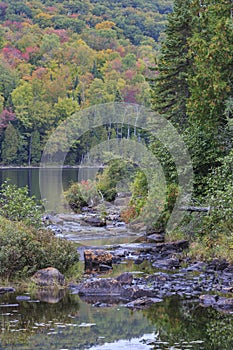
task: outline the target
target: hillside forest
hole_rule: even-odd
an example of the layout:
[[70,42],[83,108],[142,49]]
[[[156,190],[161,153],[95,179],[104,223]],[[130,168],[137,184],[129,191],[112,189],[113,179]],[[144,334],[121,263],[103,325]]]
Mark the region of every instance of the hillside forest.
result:
[[[150,106],[150,88],[147,78],[154,76],[149,67],[154,65],[155,52],[158,51],[165,27],[167,13],[171,12],[173,1],[108,1],[104,0],[98,1],[91,0],[79,1],[9,1],[0,2],[0,120],[1,164],[6,165],[12,164],[21,165],[35,165],[39,163],[44,146],[49,136],[61,122],[77,111],[93,105],[110,102],[127,102]],[[67,162],[72,165],[80,161],[86,148],[79,144],[79,148]]]

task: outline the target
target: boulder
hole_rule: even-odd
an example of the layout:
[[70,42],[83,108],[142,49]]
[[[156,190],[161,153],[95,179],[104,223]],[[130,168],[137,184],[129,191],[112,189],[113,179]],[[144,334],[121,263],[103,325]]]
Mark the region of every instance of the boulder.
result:
[[154,297],[154,292],[147,287],[141,288],[138,286],[134,286],[129,284],[131,281],[131,276],[124,274],[117,279],[111,278],[99,278],[101,279],[96,278],[87,280],[77,285],[69,286],[72,290],[73,294],[79,294],[80,296],[84,296],[89,298],[94,296],[97,303],[97,299],[106,300],[110,301],[114,298],[123,299],[128,301],[136,299],[143,297]]
[[93,270],[100,270],[100,267],[103,266],[107,266],[112,267],[112,261],[113,257],[112,254],[106,251],[102,250],[85,250],[84,252],[85,270],[89,272],[90,270],[90,272]]
[[91,226],[98,227],[102,227],[106,226],[106,220],[98,217],[96,216],[87,216],[89,217],[85,217],[81,220],[86,224],[87,224]]
[[58,269],[51,267],[47,267],[49,268],[42,269],[36,272],[31,278],[34,283],[40,286],[64,286],[65,284],[65,279],[64,275],[60,273]]

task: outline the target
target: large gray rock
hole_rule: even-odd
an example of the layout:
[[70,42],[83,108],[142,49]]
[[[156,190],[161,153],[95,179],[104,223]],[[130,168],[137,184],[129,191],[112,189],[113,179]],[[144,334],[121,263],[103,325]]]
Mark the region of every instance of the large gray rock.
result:
[[58,269],[51,267],[47,267],[49,268],[42,269],[36,272],[31,278],[34,283],[40,286],[64,286],[65,284],[65,279],[64,275],[60,273]]

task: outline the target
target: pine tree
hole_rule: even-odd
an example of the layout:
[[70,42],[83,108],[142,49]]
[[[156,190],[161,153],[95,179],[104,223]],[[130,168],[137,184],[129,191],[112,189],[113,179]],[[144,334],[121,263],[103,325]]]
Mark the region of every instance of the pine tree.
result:
[[188,80],[190,91],[190,97],[188,103],[188,112],[191,124],[196,123],[201,123],[203,128],[212,129],[217,130],[226,126],[227,120],[226,116],[224,112],[228,98],[232,96],[233,90],[233,25],[231,15],[232,0],[221,0],[217,1],[211,0],[200,1],[194,0],[193,7],[197,9],[195,21],[193,21],[193,29],[194,33],[192,37],[189,41],[190,50],[189,54],[193,61],[193,73]]
[[7,165],[10,164],[15,164],[17,163],[17,159],[18,153],[20,146],[20,141],[19,136],[17,131],[11,123],[10,122],[5,131],[4,139],[2,143],[2,152],[1,157],[2,159],[2,163]]
[[158,70],[158,75],[151,81],[152,91],[152,102],[153,108],[170,120],[174,123],[179,125],[180,129],[184,129],[187,120],[186,111],[186,103],[189,96],[189,89],[187,79],[191,64],[190,59],[188,56],[188,40],[191,36],[192,24],[192,17],[190,7],[191,0],[175,0],[174,3],[173,13],[168,16],[168,23],[166,29],[166,38],[161,50],[161,55],[158,60],[155,70]]
[[187,112],[189,116],[189,126],[186,132],[186,137],[192,156],[194,169],[196,176],[196,181],[202,192],[205,176],[209,173],[210,169],[219,165],[219,160],[229,151],[230,139],[226,109],[227,103],[232,95],[233,91],[233,36],[231,12],[232,1],[220,0],[217,2],[213,0],[201,1],[193,0],[193,34],[189,41],[189,54],[193,61],[192,74],[189,75],[188,80],[190,95],[187,105]]
[[32,133],[31,138],[31,163],[34,165],[39,163],[41,158],[41,151],[40,138],[40,134],[38,130],[36,130]]

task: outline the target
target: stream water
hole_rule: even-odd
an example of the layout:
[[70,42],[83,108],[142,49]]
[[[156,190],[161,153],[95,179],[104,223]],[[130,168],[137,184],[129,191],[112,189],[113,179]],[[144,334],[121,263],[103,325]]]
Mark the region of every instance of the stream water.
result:
[[[118,303],[113,303],[111,307],[95,307],[96,299],[87,302],[68,290],[64,289],[51,292],[45,290],[33,291],[20,290],[16,293],[8,293],[0,296],[0,350],[17,349],[32,350],[36,349],[43,350],[139,350],[159,349],[164,350],[233,350],[233,315],[218,312],[211,308],[202,308],[197,299],[172,297],[155,304],[146,310],[133,311]],[[124,264],[115,265],[111,276],[118,275],[125,271],[132,271],[136,273],[149,273],[150,267],[141,265],[137,266],[130,260]],[[104,245],[109,243],[105,229],[95,230],[86,227],[89,233],[86,245]],[[27,172],[22,175],[22,169],[10,169],[7,173],[5,168],[1,175],[2,180],[9,178],[19,186],[29,185],[26,178]],[[69,224],[64,231],[65,238],[85,245],[85,235],[81,233],[81,228],[74,223],[69,230]],[[38,185],[38,170],[34,169],[31,179],[31,192],[37,195]],[[118,237],[117,244],[132,241],[121,226],[121,242]],[[71,180],[75,180],[74,171],[70,169],[73,174],[66,177],[66,184]],[[114,230],[111,243],[114,243]]]
[[[230,315],[221,314],[209,308],[203,309],[195,301],[170,298],[143,311],[131,311],[119,304],[108,307],[98,308],[81,300],[77,295],[73,295],[64,290],[59,293],[47,296],[45,292],[30,294],[31,299],[27,301],[20,301],[15,293],[2,296],[0,300],[0,320],[1,334],[0,349],[31,349],[82,350],[86,349],[97,350],[118,350],[177,349],[232,350],[232,331],[233,321]],[[30,295],[23,293],[23,297]]]

